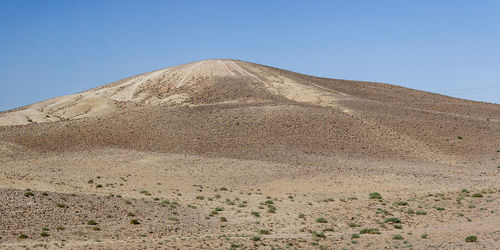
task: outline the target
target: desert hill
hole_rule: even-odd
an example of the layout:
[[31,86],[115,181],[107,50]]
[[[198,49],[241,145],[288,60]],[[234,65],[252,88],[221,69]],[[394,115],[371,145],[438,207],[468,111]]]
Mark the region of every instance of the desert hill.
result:
[[113,147],[126,148],[143,151],[187,153],[236,158],[273,160],[288,159],[297,154],[356,156],[369,156],[378,158],[417,159],[459,163],[479,156],[484,152],[500,145],[500,105],[490,104],[458,99],[387,84],[320,78],[247,62],[232,60],[205,60],[138,75],[77,94],[55,98],[0,114],[0,132],[4,141],[39,151],[58,151]]

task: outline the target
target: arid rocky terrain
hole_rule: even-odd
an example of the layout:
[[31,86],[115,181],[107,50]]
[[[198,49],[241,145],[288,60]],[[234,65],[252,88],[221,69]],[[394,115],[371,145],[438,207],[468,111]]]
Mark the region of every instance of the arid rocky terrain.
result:
[[238,60],[205,60],[145,73],[76,94],[59,97],[0,113],[0,248],[136,249],[141,248],[196,249],[381,249],[385,248],[444,249],[500,249],[500,105],[459,99],[388,84],[321,78]]

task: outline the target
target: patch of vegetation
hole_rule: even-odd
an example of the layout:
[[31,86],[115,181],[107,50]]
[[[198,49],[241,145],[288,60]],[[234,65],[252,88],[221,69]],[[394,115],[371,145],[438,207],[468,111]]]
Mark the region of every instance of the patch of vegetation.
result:
[[146,190],[141,190],[140,193],[147,196],[151,196],[151,193]]
[[260,217],[260,213],[255,211],[252,211],[251,214],[252,215],[256,217]]
[[222,211],[225,209],[222,207],[217,207],[213,210],[218,211]]
[[263,229],[259,231],[259,234],[264,235],[269,235],[270,233],[270,231],[268,230]]
[[439,211],[442,211],[446,209],[442,207],[437,207],[435,208]]
[[97,183],[96,188],[102,188],[104,186],[102,184],[98,184]]
[[382,196],[377,192],[372,192],[374,193],[370,193],[369,196],[370,199],[382,199]]
[[30,191],[28,191],[24,193],[24,196],[27,197],[34,196],[34,193]]
[[313,231],[311,232],[314,237],[321,238],[326,238],[325,234],[323,232],[319,232]]
[[395,224],[394,227],[396,229],[402,229],[402,225],[400,224]]
[[480,193],[476,193],[471,196],[477,198],[482,198],[483,196],[484,195]]
[[18,238],[21,239],[25,239],[29,237],[25,234],[20,234]]
[[47,237],[51,235],[50,234],[46,232],[42,232],[39,234],[43,237]]
[[220,217],[220,221],[223,222],[227,222],[227,218],[223,217]]
[[168,220],[173,221],[178,221],[178,218],[174,217],[169,217]]
[[197,198],[196,199],[200,200],[204,200],[205,197],[200,195],[195,197]]
[[471,236],[468,236],[465,238],[465,242],[477,242],[477,237],[473,235],[469,235]]
[[352,239],[356,238],[360,238],[360,234],[356,233],[352,234],[351,237]]
[[218,190],[225,191],[229,190],[225,187],[222,187]]
[[301,213],[298,215],[298,218],[305,218],[305,214]]
[[65,227],[61,226],[57,226],[56,229],[56,230],[61,231],[61,230],[65,230]]
[[399,202],[395,202],[392,204],[400,206],[404,206],[408,205],[408,202],[404,201],[397,201]]
[[98,223],[96,221],[92,220],[88,220],[87,223],[89,225],[97,225]]
[[429,234],[422,234],[420,237],[420,238],[425,239],[427,239],[428,235]]
[[253,236],[251,239],[254,241],[258,241],[262,238],[259,236]]
[[347,225],[350,227],[359,227],[360,225],[354,222],[351,222]]
[[95,226],[91,228],[95,231],[100,231],[100,227],[96,226]]
[[384,223],[392,222],[393,223],[401,223],[400,219],[399,219],[395,217],[390,217],[392,218],[388,218],[384,220]]
[[63,203],[56,203],[56,206],[60,208],[66,208],[66,205]]
[[275,213],[276,211],[276,207],[275,207],[271,205],[269,205],[268,208],[268,212],[271,213]]
[[427,212],[423,211],[419,211],[421,210],[417,211],[414,213],[417,215],[427,215]]
[[377,228],[367,228],[362,230],[361,229],[360,234],[380,234],[379,229]]
[[391,238],[396,240],[400,240],[404,239],[403,236],[402,236],[398,234],[399,235],[395,235]]
[[320,218],[316,218],[316,222],[321,223],[327,223],[328,221],[323,217],[318,217]]

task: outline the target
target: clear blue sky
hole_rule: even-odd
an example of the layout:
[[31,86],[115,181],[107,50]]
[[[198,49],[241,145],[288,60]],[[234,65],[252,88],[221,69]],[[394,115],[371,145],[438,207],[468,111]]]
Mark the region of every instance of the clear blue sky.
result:
[[385,82],[470,99],[500,103],[500,1],[442,1],[438,0],[428,1],[272,1],[268,0],[236,1],[102,1],[50,1],[0,0],[0,111],[62,95],[78,92],[129,76],[173,65],[209,58],[234,58],[269,65],[312,75],[336,78]]

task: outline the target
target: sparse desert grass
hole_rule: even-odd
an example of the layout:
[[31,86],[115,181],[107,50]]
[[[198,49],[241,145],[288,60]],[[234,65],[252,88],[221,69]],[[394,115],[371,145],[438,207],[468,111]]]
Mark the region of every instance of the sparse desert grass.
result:
[[41,232],[40,235],[40,236],[45,237],[51,236],[50,235],[50,234],[44,231],[45,232]]
[[404,239],[404,237],[398,234],[396,235],[395,235],[391,238],[396,240],[400,240]]
[[468,235],[465,239],[465,242],[477,242],[478,240],[476,236],[472,235],[469,236]]
[[255,211],[252,211],[251,214],[252,215],[256,217],[260,217],[260,213]]
[[173,221],[178,221],[180,220],[176,217],[169,217],[168,220]]
[[427,215],[427,212],[419,210],[420,211],[416,211],[415,214],[418,215]]
[[351,237],[352,239],[359,238],[360,238],[360,234],[356,233],[352,234]]
[[360,225],[354,222],[349,222],[348,226],[351,227],[359,227]]
[[136,219],[132,219],[130,222],[131,224],[136,225],[140,224],[140,222]]
[[25,234],[21,234],[17,237],[20,239],[25,239],[29,237]]
[[477,198],[482,198],[483,196],[483,194],[479,193],[475,193],[471,196]]
[[88,220],[87,223],[89,225],[97,225],[98,223],[94,220]]
[[327,223],[328,221],[323,217],[318,217],[320,218],[316,218],[316,222],[321,223]]
[[395,217],[390,217],[392,218],[386,218],[384,221],[384,223],[392,222],[393,223],[399,223],[401,222],[400,219],[399,219]]
[[380,234],[379,229],[377,228],[367,228],[362,230],[361,229],[360,234]]
[[382,197],[380,193],[376,192],[373,192],[369,194],[369,198],[372,199],[382,199]]
[[319,232],[313,231],[311,232],[314,237],[321,238],[326,238],[325,234],[323,233],[325,232]]
[[269,235],[270,233],[270,231],[269,230],[261,229],[263,230],[259,230],[259,234],[264,235]]

